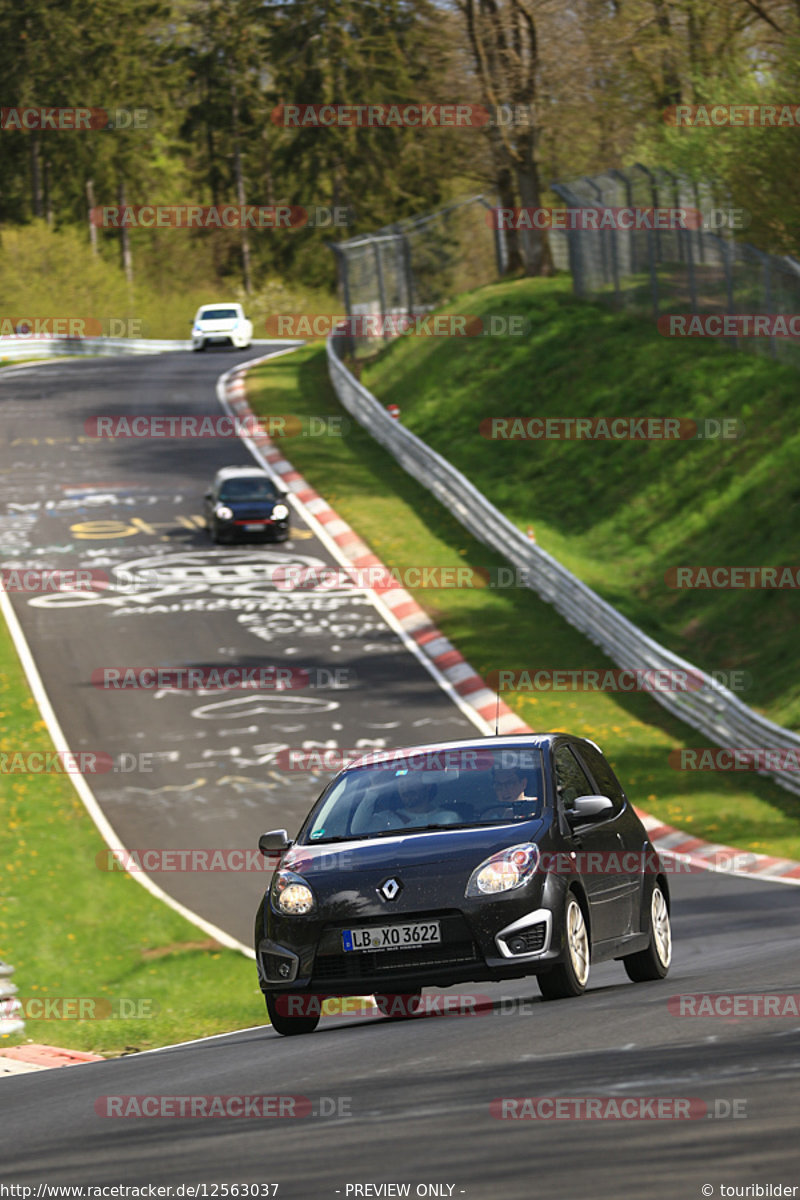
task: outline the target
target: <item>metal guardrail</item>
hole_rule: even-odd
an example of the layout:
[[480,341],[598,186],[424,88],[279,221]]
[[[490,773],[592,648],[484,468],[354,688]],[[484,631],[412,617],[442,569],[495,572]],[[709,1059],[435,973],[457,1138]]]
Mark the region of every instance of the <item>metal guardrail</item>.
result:
[[60,357],[90,355],[148,354],[176,350],[192,350],[191,341],[134,339],[126,338],[107,338],[29,337],[0,337],[0,361],[19,359],[56,356]]
[[[391,416],[365,387],[358,382],[340,359],[344,339],[335,335],[326,343],[330,379],[342,405],[411,475],[438,498],[472,535],[502,555],[519,573],[519,580],[554,607],[569,623],[596,644],[621,668],[684,671],[691,674],[693,691],[654,690],[650,693],[662,706],[722,748],[764,748],[796,752],[800,763],[800,736],[753,711],[711,677],[654,641],[523,533],[488,501],[464,475]],[[800,795],[800,770],[781,768],[757,771]]]
[[[62,357],[87,355],[94,356],[161,353],[175,351],[192,351],[192,340],[142,339],[102,337],[94,338],[42,337],[21,337],[0,337],[0,364],[5,360],[55,356]],[[253,339],[252,346],[264,346],[276,344],[272,339]]]

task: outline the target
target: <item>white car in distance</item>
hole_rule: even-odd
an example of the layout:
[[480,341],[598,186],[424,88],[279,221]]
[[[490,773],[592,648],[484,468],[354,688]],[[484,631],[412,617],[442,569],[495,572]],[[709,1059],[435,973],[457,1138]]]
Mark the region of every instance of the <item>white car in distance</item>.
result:
[[245,315],[241,304],[233,302],[222,302],[200,306],[196,314],[192,326],[192,347],[194,351],[204,351],[207,345],[216,344],[228,344],[237,349],[245,349],[250,346],[253,334],[253,327],[251,322]]

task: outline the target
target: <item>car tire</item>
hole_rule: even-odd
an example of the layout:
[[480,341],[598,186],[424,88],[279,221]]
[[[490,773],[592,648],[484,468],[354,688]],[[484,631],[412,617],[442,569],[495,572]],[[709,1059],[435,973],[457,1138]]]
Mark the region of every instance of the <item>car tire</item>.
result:
[[199,344],[193,346],[193,350],[196,352],[201,352],[205,351],[205,342],[201,340]]
[[381,1014],[391,1019],[405,1019],[415,1016],[421,1011],[423,1004],[421,989],[416,989],[412,991],[405,991],[401,993],[383,993],[374,995],[375,1003]]
[[627,956],[622,959],[628,977],[634,982],[644,982],[662,979],[667,975],[671,961],[672,939],[668,904],[660,885],[656,883],[651,896],[649,921],[650,943],[645,950]]
[[538,986],[544,1000],[564,999],[579,996],[584,992],[589,978],[591,951],[589,935],[584,913],[576,893],[570,890],[567,895],[563,916],[563,943],[565,947],[565,961],[556,965],[546,972],[537,976]]
[[[266,992],[265,997],[267,1012],[272,1026],[276,1033],[285,1036],[292,1036],[312,1033],[316,1029],[320,1019],[320,1014],[301,1016],[289,1016],[279,1011],[276,1004],[277,994]],[[291,994],[279,993],[284,998]]]

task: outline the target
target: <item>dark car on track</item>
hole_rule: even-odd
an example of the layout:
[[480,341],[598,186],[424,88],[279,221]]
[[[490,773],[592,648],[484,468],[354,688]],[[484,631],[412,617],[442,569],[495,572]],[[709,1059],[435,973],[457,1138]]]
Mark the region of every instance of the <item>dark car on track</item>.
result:
[[204,512],[207,529],[212,540],[219,543],[255,537],[264,537],[276,541],[288,540],[290,511],[285,492],[277,487],[267,472],[255,467],[226,467],[217,472],[210,491],[204,496]]
[[259,849],[279,860],[256,917],[255,946],[259,981],[274,1030],[284,1034],[311,1033],[319,1021],[320,996],[374,995],[380,1010],[390,1013],[398,996],[406,999],[406,1012],[413,1012],[424,987],[449,987],[467,981],[495,981],[534,975],[545,1000],[578,996],[586,989],[591,963],[618,959],[635,982],[664,978],[671,960],[670,897],[664,866],[607,760],[595,743],[563,732],[443,743],[383,752],[352,760],[324,789],[293,842],[283,829],[261,835]]

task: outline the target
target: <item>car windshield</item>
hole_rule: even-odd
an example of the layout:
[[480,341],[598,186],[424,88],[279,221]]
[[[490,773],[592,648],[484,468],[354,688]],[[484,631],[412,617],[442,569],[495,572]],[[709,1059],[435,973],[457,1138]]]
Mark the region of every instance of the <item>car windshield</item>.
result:
[[541,751],[537,746],[496,748],[472,747],[378,755],[346,772],[324,792],[298,836],[299,843],[318,843],[383,836],[423,830],[529,821],[542,815],[544,791]]
[[237,316],[236,310],[231,308],[216,308],[202,311],[198,316],[197,320],[201,321],[210,320],[235,319]]
[[219,499],[225,501],[275,499],[277,494],[271,480],[258,478],[227,479],[221,486],[219,492]]

